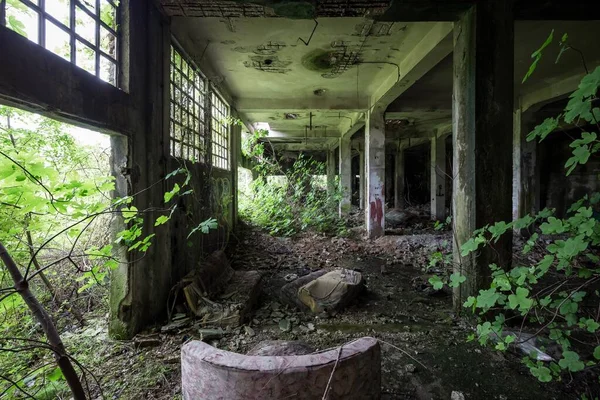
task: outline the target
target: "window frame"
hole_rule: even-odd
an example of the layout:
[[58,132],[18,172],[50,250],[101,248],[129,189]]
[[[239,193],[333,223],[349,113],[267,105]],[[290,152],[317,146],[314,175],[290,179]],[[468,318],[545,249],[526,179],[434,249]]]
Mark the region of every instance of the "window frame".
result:
[[[230,153],[231,145],[231,127],[227,120],[231,117],[231,107],[222,95],[218,91],[213,88],[211,88],[211,138],[211,163],[213,167],[228,171],[231,169],[231,157]],[[225,114],[218,112],[222,115],[216,117],[214,114],[214,109],[219,110],[215,106],[214,97],[222,104]],[[222,128],[222,132],[219,132],[213,125],[213,123],[218,124],[218,128]],[[218,117],[225,119],[225,122],[220,121]],[[221,150],[221,154],[217,154],[216,150]],[[218,138],[222,139],[221,141],[217,141]]]
[[[37,25],[38,31],[37,44],[53,53],[46,45],[46,25],[49,21],[53,26],[61,30],[69,36],[69,61],[74,65],[84,70],[101,80],[118,88],[120,84],[120,37],[118,27],[120,23],[120,4],[114,0],[88,0],[94,2],[96,13],[88,9],[87,5],[79,0],[68,0],[69,14],[69,27],[59,20],[46,10],[45,0],[38,0],[38,5],[30,0],[17,0],[37,15]],[[95,43],[91,42],[77,33],[76,24],[76,11],[80,11],[93,20],[95,25],[94,27]],[[94,73],[77,65],[77,41],[94,51]],[[101,2],[107,3],[115,9],[115,29],[101,20]],[[113,56],[102,50],[101,39],[101,28],[105,29],[115,39],[115,48]],[[114,76],[108,82],[101,78],[101,56],[114,66]],[[7,2],[3,2],[4,9],[0,10],[2,15],[6,16]],[[9,29],[7,23],[3,21],[5,26]]]
[[[207,110],[209,106],[207,97],[210,93],[209,83],[207,78],[176,40],[172,38],[170,47],[169,64],[169,156],[185,160],[194,163],[207,163],[208,157]],[[193,140],[185,142],[183,137],[176,138],[176,125],[180,130],[189,129],[190,121],[197,122],[197,129],[193,130]],[[200,85],[192,84],[194,91],[191,95],[183,90],[182,80],[185,79],[189,84],[198,79]],[[182,67],[185,62],[187,70],[191,70],[196,74],[193,80],[186,76]],[[176,66],[173,59],[176,52],[180,59],[180,65]],[[186,100],[177,102],[175,94],[177,90],[180,94],[180,99]],[[177,146],[181,146],[178,155],[175,150]],[[184,121],[184,113],[187,121],[187,125]],[[196,99],[196,91],[200,93]],[[184,155],[184,145],[187,149]],[[193,107],[189,110],[190,102]],[[189,156],[192,150],[192,157]],[[180,81],[178,85],[176,80]]]

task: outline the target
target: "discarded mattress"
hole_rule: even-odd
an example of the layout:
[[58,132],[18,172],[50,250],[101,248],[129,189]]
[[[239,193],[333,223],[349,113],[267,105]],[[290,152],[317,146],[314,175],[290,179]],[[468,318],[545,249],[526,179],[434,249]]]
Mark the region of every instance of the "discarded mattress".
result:
[[364,288],[364,284],[362,274],[356,271],[345,269],[336,269],[325,274],[300,287],[298,291],[298,297],[300,301],[308,307],[311,311],[316,313],[326,311],[338,310],[343,308],[349,304],[360,292]]
[[[248,356],[218,349],[200,341],[192,341],[183,345],[181,358],[182,374],[182,391],[184,400],[269,400],[286,399],[309,400],[326,398],[332,400],[375,400],[380,398],[381,388],[381,358],[380,347],[376,338],[364,337],[334,349],[312,354],[287,356]],[[326,388],[328,393],[324,396]]]

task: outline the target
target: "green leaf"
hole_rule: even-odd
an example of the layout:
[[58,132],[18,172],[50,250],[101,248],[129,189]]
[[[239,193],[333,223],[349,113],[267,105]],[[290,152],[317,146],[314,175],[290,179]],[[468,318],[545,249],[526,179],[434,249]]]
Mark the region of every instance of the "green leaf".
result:
[[535,140],[537,137],[541,141],[543,140],[558,127],[559,123],[559,118],[546,118],[543,122],[535,127],[533,131],[528,134],[527,139],[528,142]]
[[577,372],[583,370],[585,367],[584,363],[580,359],[579,355],[572,351],[563,351],[563,358],[559,362],[560,367],[568,370],[571,372]]
[[59,367],[55,367],[47,376],[47,379],[52,382],[56,382],[56,381],[64,379],[64,376],[61,369]]
[[9,27],[16,32],[25,37],[27,37],[27,34],[25,30],[25,24],[17,19],[14,15],[9,15],[7,20],[8,24]]
[[449,286],[452,288],[458,287],[461,284],[466,281],[466,277],[464,276],[459,273],[456,272],[450,275],[450,279]]
[[175,182],[173,189],[170,191],[164,193],[164,202],[167,203],[180,191],[180,186],[176,183]]
[[548,368],[544,366],[537,366],[539,367],[534,367],[530,368],[532,375],[542,382],[548,382],[552,381],[552,377],[551,370]]
[[428,282],[432,285],[435,290],[439,290],[443,288],[444,284],[444,283],[440,277],[436,275],[432,275],[428,280]]
[[596,346],[594,350],[593,355],[595,359],[600,360],[600,346]]
[[519,309],[523,313],[529,310],[533,304],[533,299],[529,298],[529,290],[519,286],[516,290],[516,294],[512,294],[508,296],[509,302],[509,307],[512,309]]
[[156,220],[154,226],[158,226],[163,224],[167,222],[170,218],[169,216],[161,215]]
[[536,68],[538,63],[542,56],[542,52],[553,40],[554,29],[552,30],[546,40],[539,49],[532,53],[531,57],[534,59],[522,81],[524,84],[528,78],[532,75]]
[[500,297],[499,293],[497,293],[495,288],[491,288],[486,290],[480,290],[476,300],[477,300],[477,307],[481,308],[485,310],[493,307],[496,303]]

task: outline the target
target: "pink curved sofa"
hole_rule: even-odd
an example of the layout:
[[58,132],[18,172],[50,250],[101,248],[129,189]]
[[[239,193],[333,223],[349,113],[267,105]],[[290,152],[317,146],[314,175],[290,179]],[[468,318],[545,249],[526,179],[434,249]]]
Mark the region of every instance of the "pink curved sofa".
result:
[[200,341],[192,341],[182,346],[182,391],[184,400],[231,400],[262,399],[266,400],[287,399],[321,400],[339,354],[339,359],[326,399],[363,400],[379,399],[381,387],[381,359],[380,346],[375,338],[365,337],[343,345],[341,353],[338,348],[308,355],[290,356],[248,356],[218,349]]

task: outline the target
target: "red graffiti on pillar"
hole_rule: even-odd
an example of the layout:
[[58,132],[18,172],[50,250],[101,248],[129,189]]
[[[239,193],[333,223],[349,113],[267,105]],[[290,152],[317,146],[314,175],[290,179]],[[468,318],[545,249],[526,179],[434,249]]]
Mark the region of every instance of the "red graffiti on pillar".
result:
[[371,220],[376,220],[377,224],[377,226],[381,226],[383,218],[383,205],[381,199],[378,198],[373,202],[370,203],[370,210]]

